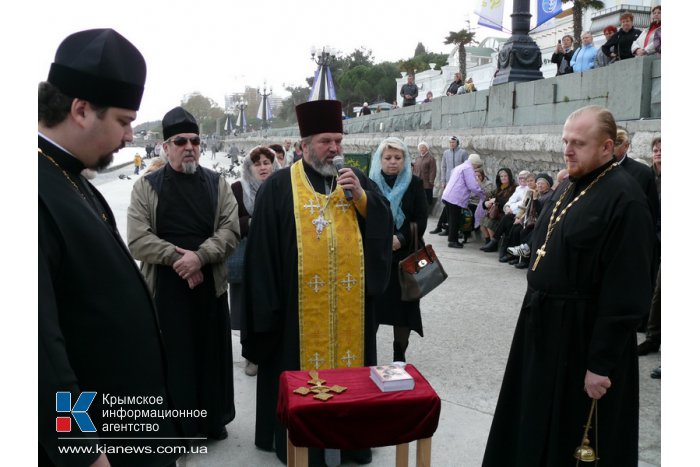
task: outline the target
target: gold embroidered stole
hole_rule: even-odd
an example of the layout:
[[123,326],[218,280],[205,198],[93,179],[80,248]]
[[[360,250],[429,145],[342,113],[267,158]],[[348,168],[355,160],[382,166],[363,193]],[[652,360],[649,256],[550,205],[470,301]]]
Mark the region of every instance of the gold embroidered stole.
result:
[[291,173],[298,253],[298,289],[300,364],[300,370],[325,369],[343,367],[358,367],[364,365],[364,261],[362,240],[353,203],[345,199],[342,188],[338,186],[330,195],[317,194],[305,176],[303,162],[299,161],[291,166]]

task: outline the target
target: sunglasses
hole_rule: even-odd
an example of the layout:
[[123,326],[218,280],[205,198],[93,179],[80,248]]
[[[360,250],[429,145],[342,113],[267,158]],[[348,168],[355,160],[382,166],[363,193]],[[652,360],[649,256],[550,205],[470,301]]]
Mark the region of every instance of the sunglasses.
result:
[[194,146],[196,146],[200,145],[200,137],[198,136],[193,137],[189,138],[179,136],[175,138],[173,138],[169,141],[171,142],[176,145],[176,146],[181,147],[186,145],[188,141]]

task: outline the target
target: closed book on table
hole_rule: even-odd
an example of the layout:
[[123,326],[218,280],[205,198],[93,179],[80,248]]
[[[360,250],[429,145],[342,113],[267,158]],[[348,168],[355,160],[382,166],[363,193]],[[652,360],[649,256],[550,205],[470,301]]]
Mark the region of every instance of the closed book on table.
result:
[[383,392],[388,392],[410,390],[415,388],[415,382],[412,376],[406,371],[402,365],[388,364],[389,365],[370,366],[370,378],[379,388]]

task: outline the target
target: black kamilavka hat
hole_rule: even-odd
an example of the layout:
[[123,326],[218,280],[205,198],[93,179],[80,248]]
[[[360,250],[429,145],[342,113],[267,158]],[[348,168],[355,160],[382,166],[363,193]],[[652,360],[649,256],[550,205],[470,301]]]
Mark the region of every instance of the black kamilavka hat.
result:
[[343,133],[342,114],[342,105],[340,101],[334,100],[316,100],[300,104],[295,107],[301,137],[305,137],[322,133]]
[[166,113],[162,120],[163,134],[164,141],[168,139],[172,136],[182,133],[194,133],[199,134],[199,128],[194,116],[184,109],[178,106]]
[[125,108],[138,111],[142,99],[146,75],[146,64],[143,56],[133,44],[113,29],[92,29],[74,33],[67,37],[58,47],[54,61],[51,65],[47,81],[55,86],[67,96],[83,99],[100,106]]

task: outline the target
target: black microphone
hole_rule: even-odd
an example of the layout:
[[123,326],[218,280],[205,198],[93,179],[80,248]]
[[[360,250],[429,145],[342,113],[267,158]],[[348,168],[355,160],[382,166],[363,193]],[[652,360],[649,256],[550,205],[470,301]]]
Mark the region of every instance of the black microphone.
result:
[[[339,154],[339,155],[334,156],[332,160],[333,164],[337,171],[338,171],[343,168],[344,168],[344,159],[343,155]],[[349,189],[344,189],[345,199],[349,201],[353,199],[353,195],[351,190]]]

